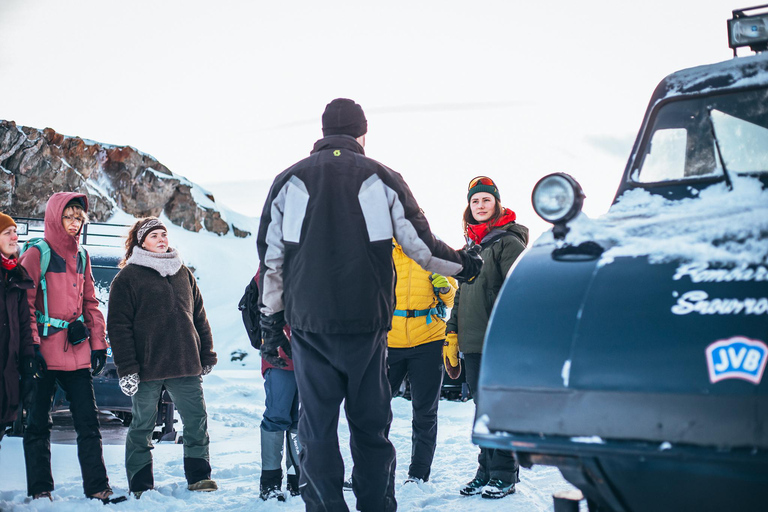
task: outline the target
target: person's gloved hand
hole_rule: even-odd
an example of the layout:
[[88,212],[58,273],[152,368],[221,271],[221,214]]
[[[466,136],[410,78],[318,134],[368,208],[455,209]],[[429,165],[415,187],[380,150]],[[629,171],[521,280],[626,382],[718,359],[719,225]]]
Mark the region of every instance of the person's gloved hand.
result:
[[91,361],[92,371],[91,373],[93,377],[100,375],[103,371],[106,364],[107,358],[107,349],[101,349],[99,350],[93,350],[91,353]]
[[35,356],[34,354],[33,367],[34,371],[33,373],[34,377],[40,379],[44,377],[47,371],[47,364],[44,358],[39,349],[39,345],[35,344],[34,346]]
[[451,379],[456,379],[460,376],[461,370],[461,364],[458,356],[459,352],[458,337],[456,333],[451,332],[447,334],[443,349],[443,359],[446,371]]
[[435,273],[430,275],[433,288],[437,289],[439,293],[447,293],[450,289],[450,284],[448,280],[445,276]]
[[459,282],[471,283],[479,274],[483,265],[483,261],[480,255],[482,247],[478,245],[473,245],[472,247],[462,249],[457,251],[462,261],[462,270],[454,276]]
[[140,379],[138,372],[124,376],[119,379],[119,383],[121,390],[125,395],[129,396],[133,396],[138,390]]
[[271,315],[262,314],[260,318],[260,322],[262,338],[262,344],[260,348],[261,356],[271,365],[278,368],[283,368],[287,366],[287,362],[280,356],[278,349],[282,348],[286,356],[290,359],[292,354],[289,341],[283,330],[285,326],[284,314],[282,311]]
[[201,375],[204,376],[210,374],[213,368],[213,365],[203,365]]

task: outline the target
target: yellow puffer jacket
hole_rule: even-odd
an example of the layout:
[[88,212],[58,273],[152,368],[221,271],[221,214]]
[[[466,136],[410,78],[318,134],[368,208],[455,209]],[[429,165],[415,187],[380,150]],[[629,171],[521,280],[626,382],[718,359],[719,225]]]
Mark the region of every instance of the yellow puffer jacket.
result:
[[[404,253],[400,245],[393,241],[393,258],[397,275],[396,284],[396,310],[424,310],[436,307],[438,302],[430,277],[431,273],[423,269],[413,260]],[[392,348],[408,348],[437,340],[445,339],[445,319],[435,315],[413,317],[397,316],[393,316],[392,329],[388,335],[388,346]],[[450,288],[449,292],[439,294],[440,298],[448,309],[453,306],[455,293],[458,287],[457,283],[452,277],[448,277]],[[426,323],[428,318],[432,318],[430,323]]]

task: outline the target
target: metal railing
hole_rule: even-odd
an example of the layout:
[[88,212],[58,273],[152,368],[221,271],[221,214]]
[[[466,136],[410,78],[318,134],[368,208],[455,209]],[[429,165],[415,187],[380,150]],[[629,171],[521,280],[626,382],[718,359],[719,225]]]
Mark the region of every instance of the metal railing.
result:
[[[125,236],[130,225],[95,222],[88,222],[83,225],[81,233],[80,244],[95,247],[122,247]],[[25,242],[31,238],[44,236],[44,219],[40,218],[15,217],[20,242]],[[22,225],[26,225],[26,229],[23,229]]]

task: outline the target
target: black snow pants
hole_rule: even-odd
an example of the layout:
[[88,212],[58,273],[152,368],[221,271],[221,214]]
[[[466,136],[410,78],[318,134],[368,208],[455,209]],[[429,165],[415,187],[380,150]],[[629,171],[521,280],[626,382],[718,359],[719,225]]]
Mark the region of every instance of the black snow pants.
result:
[[37,380],[37,387],[27,419],[27,425],[23,440],[23,445],[26,465],[28,496],[55,490],[51,467],[51,453],[50,440],[52,425],[51,410],[57,382],[66,393],[77,435],[77,450],[83,482],[84,493],[88,496],[110,489],[102,451],[102,442],[91,376],[89,368],[73,371],[58,371],[48,370],[42,379]]
[[299,438],[303,446],[299,456],[301,465],[300,486],[307,511],[349,511],[343,496],[344,466],[339,448],[338,429],[340,406],[343,400],[350,431],[350,447],[354,465],[352,474],[353,490],[357,500],[357,509],[366,512],[394,512],[397,507],[394,494],[395,450],[386,435],[391,419],[391,393],[386,374],[387,332],[382,330],[370,333],[336,334],[315,333],[292,329],[292,347],[295,373],[301,404],[299,423]]
[[[519,465],[512,452],[498,449],[481,448],[478,457],[478,469],[475,477],[486,481],[490,479],[498,479],[506,483],[519,483]],[[464,360],[466,375],[466,379],[476,405],[477,406],[479,395],[478,381],[482,354],[478,353],[464,354]]]
[[410,348],[388,348],[388,377],[393,395],[399,388],[407,374],[410,384],[411,402],[413,411],[412,424],[412,443],[411,460],[408,475],[428,481],[436,447],[437,437],[438,408],[444,371],[443,354],[443,340],[437,340]]

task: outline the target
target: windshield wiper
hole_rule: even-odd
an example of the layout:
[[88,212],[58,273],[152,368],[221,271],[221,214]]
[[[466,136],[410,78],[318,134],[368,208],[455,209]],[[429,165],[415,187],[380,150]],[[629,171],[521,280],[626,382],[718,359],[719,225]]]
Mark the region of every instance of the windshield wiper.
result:
[[712,107],[707,105],[707,118],[710,126],[711,132],[714,142],[719,161],[720,161],[726,183],[729,189],[729,190],[733,190],[733,185],[722,154],[718,138],[717,138],[714,124],[711,113],[712,111]]

